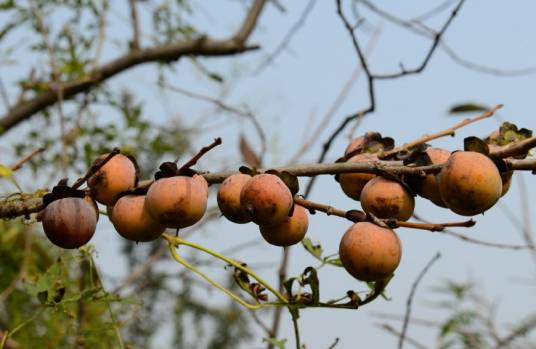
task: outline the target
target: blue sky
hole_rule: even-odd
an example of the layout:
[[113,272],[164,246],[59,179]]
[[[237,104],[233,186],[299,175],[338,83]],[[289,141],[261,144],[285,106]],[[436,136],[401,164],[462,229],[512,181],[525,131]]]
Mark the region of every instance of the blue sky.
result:
[[[283,13],[268,5],[250,42],[261,44],[263,50],[238,57],[200,60],[206,67],[223,75],[227,82],[222,86],[208,81],[185,60],[179,62],[171,80],[174,85],[199,93],[217,97],[225,89],[225,101],[232,105],[246,105],[253,110],[267,134],[269,150],[266,159],[266,166],[283,166],[299,147],[304,135],[310,135],[335,99],[359,62],[350,40],[336,14],[334,1],[318,1],[303,27],[293,38],[288,48],[266,69],[259,74],[251,74],[266,55],[275,49],[290,27],[296,22],[307,0],[283,2],[288,12]],[[445,315],[430,306],[430,301],[437,300],[429,290],[446,279],[476,281],[483,296],[497,303],[499,323],[506,326],[526,316],[530,309],[536,309],[534,294],[534,265],[528,253],[496,249],[469,244],[447,236],[424,231],[398,229],[403,245],[402,263],[388,289],[392,301],[379,300],[357,311],[307,309],[301,313],[300,323],[303,341],[311,348],[326,348],[338,337],[340,341],[338,348],[352,348],[357,343],[366,348],[388,348],[396,346],[396,338],[377,328],[378,319],[371,315],[375,312],[403,314],[407,296],[414,279],[432,256],[439,250],[442,256],[422,282],[414,302],[413,315],[422,318],[441,319]],[[523,127],[536,128],[533,103],[536,75],[498,77],[469,70],[453,61],[439,48],[422,74],[389,81],[378,81],[376,85],[377,109],[360,123],[355,134],[378,130],[400,143],[452,126],[461,119],[446,114],[451,105],[471,101],[491,105],[502,103],[506,106],[497,115]],[[449,46],[467,60],[502,69],[520,69],[536,65],[535,23],[536,3],[528,0],[504,1],[468,0],[444,37]],[[155,67],[142,67],[121,75],[110,82],[114,87],[132,89],[147,104],[147,116],[165,122],[178,117],[188,126],[197,126],[201,119],[209,130],[196,140],[196,146],[205,145],[217,136],[223,137],[224,144],[201,161],[201,169],[213,170],[239,167],[238,137],[243,132],[258,150],[259,142],[251,125],[236,116],[207,112],[207,105],[172,92],[163,92],[149,85],[157,80]],[[430,44],[429,40],[408,33],[376,16],[369,16],[371,23],[381,30],[369,59],[372,70],[379,73],[398,71],[399,62],[410,68],[420,63]],[[463,232],[477,239],[515,244],[522,244],[521,233],[504,215],[501,204],[519,215],[521,210],[517,177],[501,203],[477,218],[478,225]],[[235,1],[195,2],[194,7],[203,10],[193,20],[201,28],[221,38],[232,32],[241,21],[243,5]],[[193,240],[218,250],[261,236],[253,224],[238,226],[220,219],[193,236]],[[304,163],[315,161],[321,149],[321,144],[344,117],[363,108],[368,102],[365,79],[361,76],[315,144],[299,161]],[[340,237],[349,226],[349,222],[320,214],[311,217],[309,238],[321,242],[326,253],[337,252]],[[120,243],[109,224],[102,221],[99,234],[93,240],[99,252],[98,261],[110,276],[120,276],[125,267],[113,262]],[[363,290],[367,288],[339,269],[323,268],[320,273],[323,299],[343,295],[348,289]],[[346,197],[331,176],[324,176],[318,180],[310,199],[345,209],[359,208],[359,204]],[[261,269],[261,275],[275,282],[280,249],[260,243],[258,247],[238,252],[234,257],[252,264],[270,262],[274,267]],[[461,129],[455,137],[433,141],[433,145],[455,150],[463,147],[463,138],[470,135],[485,136],[499,125],[499,118],[493,118]],[[440,1],[403,1],[374,1],[376,5],[405,18],[412,18],[438,5]],[[432,221],[457,221],[462,217],[436,207],[419,198],[416,202],[416,212]],[[295,275],[316,262],[298,245],[291,250],[290,272]],[[409,334],[429,346],[434,344],[436,331],[410,325]],[[328,154],[327,161],[333,161],[343,153],[349,134],[344,131]],[[130,35],[128,22],[117,18],[111,36]],[[2,77],[11,82],[24,68],[19,64],[13,71],[0,66]],[[291,319],[285,314],[281,334],[293,342]],[[435,28],[440,27],[448,14],[444,12],[426,22]],[[110,43],[103,57],[103,62],[121,53]],[[523,173],[531,197],[535,197],[534,177]],[[358,34],[365,47],[373,33],[373,29]],[[123,4],[115,5],[115,12],[126,12]],[[216,301],[224,298],[214,292],[209,295]],[[301,179],[302,189],[308,180]],[[533,202],[529,212],[534,213]]]

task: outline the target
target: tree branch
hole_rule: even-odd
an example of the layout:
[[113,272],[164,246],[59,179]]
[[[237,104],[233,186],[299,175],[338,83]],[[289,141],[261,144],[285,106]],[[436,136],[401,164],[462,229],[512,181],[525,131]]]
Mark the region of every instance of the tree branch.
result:
[[88,73],[87,77],[77,80],[64,82],[57,84],[55,89],[46,90],[30,100],[23,100],[18,103],[0,119],[0,132],[5,132],[44,109],[54,104],[58,101],[57,89],[61,89],[65,100],[71,98],[79,93],[86,92],[112,77],[137,65],[152,62],[166,62],[175,61],[189,55],[210,57],[236,54],[259,48],[256,46],[247,46],[246,42],[254,28],[265,4],[266,0],[255,0],[239,30],[230,38],[223,40],[215,40],[205,36],[194,39],[130,52],[106,64],[99,67]]

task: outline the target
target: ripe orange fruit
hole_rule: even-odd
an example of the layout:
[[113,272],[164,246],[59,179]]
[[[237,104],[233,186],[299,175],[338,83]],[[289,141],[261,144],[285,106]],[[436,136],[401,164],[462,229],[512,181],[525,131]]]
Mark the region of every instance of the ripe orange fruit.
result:
[[261,174],[253,177],[243,186],[240,197],[241,204],[251,217],[252,221],[260,225],[273,225],[283,222],[288,216],[293,203],[293,198],[291,192],[282,180],[278,176],[271,174]]
[[360,200],[363,210],[368,213],[371,213],[380,218],[392,218],[405,221],[409,219],[413,213],[415,203],[413,197],[402,184],[392,180],[386,179],[382,177],[375,177],[366,184],[362,191]]
[[218,205],[222,213],[226,218],[235,223],[241,224],[250,222],[251,218],[240,202],[240,195],[243,187],[252,177],[245,174],[239,173],[227,177],[220,186],[218,191],[217,198]]
[[344,268],[354,277],[359,280],[366,281],[378,281],[386,278],[393,274],[400,262],[401,258],[401,244],[400,240],[393,230],[381,227],[372,223],[366,222],[360,222],[351,226],[346,232],[342,238],[339,247],[339,255]]
[[176,176],[159,179],[153,183],[147,191],[146,202],[146,207],[149,213],[154,219],[164,226],[170,228],[183,228],[193,225],[201,219],[206,210],[208,195],[207,185],[205,180],[184,176]]
[[[439,190],[439,185],[438,176],[434,174],[427,174],[424,178],[420,186],[420,190],[419,194],[423,197],[431,201],[438,206],[443,207],[447,207],[441,198]],[[429,148],[425,151],[430,159],[432,164],[442,164],[446,162],[450,156],[451,152],[447,150],[439,148]]]
[[308,225],[308,217],[307,210],[303,207],[295,204],[293,214],[282,222],[274,225],[263,226],[259,226],[262,237],[270,244],[278,246],[289,246],[300,242],[304,237],[307,231]]
[[165,227],[151,217],[145,206],[145,195],[124,195],[117,201],[112,210],[111,220],[117,232],[125,239],[138,242],[143,242],[155,240],[164,232]]
[[[136,169],[134,164],[128,157],[121,154],[117,154],[110,159],[101,169],[88,179],[87,184],[91,191],[91,195],[95,198],[95,200],[104,205],[114,205],[118,195],[122,192],[134,188],[136,181]],[[99,159],[106,157],[106,154],[100,156]]]
[[444,166],[439,175],[439,185],[441,197],[449,209],[461,215],[470,216],[482,213],[493,206],[501,196],[503,188],[501,177],[497,168],[493,162],[486,156],[477,152],[465,151],[460,151],[452,154]]
[[[376,176],[375,174],[367,173],[342,173],[339,177],[339,182],[342,189],[345,194],[349,197],[356,200],[360,200],[361,192],[366,183]],[[355,162],[374,161],[379,159],[375,154],[366,153],[362,153],[354,156],[347,161],[350,162]]]

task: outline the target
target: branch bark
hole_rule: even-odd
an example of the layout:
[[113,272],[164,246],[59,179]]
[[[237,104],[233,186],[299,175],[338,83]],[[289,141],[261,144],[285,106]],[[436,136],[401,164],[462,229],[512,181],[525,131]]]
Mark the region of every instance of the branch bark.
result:
[[0,120],[0,132],[6,132],[23,121],[28,119],[37,113],[58,102],[58,88],[63,92],[63,99],[69,99],[80,93],[88,91],[114,76],[131,68],[141,64],[153,62],[166,62],[175,61],[184,56],[192,55],[209,57],[231,55],[241,53],[259,48],[256,46],[247,46],[246,42],[257,23],[259,17],[265,4],[266,0],[255,0],[239,30],[230,38],[222,40],[215,40],[205,36],[190,40],[168,44],[160,46],[132,51],[108,63],[96,68],[88,73],[87,77],[77,80],[64,82],[57,84],[55,89],[46,90],[29,100],[20,101],[9,110]]

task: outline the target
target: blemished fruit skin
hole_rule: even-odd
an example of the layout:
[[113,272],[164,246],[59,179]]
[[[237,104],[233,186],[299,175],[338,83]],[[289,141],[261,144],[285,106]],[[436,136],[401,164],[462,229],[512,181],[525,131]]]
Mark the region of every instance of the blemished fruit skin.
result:
[[293,245],[301,241],[304,237],[308,228],[308,215],[307,210],[303,207],[295,204],[293,214],[282,222],[278,224],[266,226],[260,226],[260,232],[265,241],[276,246],[288,246]]
[[147,191],[146,200],[146,207],[150,215],[164,226],[170,228],[184,228],[193,225],[201,219],[206,211],[208,195],[208,191],[206,186],[200,179],[184,176],[176,176],[174,177],[162,178],[154,182]]
[[[87,181],[88,186],[91,190],[91,194],[95,199],[98,202],[104,205],[114,205],[118,195],[122,192],[134,188],[136,181],[136,169],[134,163],[127,157],[121,154],[117,154],[111,158],[108,162]],[[99,156],[99,158],[104,158],[107,154]]]
[[145,195],[125,195],[118,200],[114,206],[112,211],[111,220],[117,232],[125,239],[138,242],[145,242],[155,240],[164,232],[165,228],[158,221],[154,220],[148,212],[145,206]]
[[42,222],[44,231],[48,239],[54,244],[65,249],[73,249],[78,248],[84,245],[91,239],[95,232],[97,220],[97,216],[94,207],[82,198],[71,197],[56,200],[46,206],[43,213]]
[[[345,194],[349,197],[355,200],[360,200],[361,192],[363,188],[367,183],[367,182],[376,177],[376,174],[366,173],[344,173],[339,175],[339,182],[342,189]],[[364,153],[353,156],[347,162],[355,162],[374,161],[379,159],[376,155],[368,153]]]
[[252,177],[245,174],[239,173],[227,177],[220,186],[218,191],[217,198],[218,205],[223,215],[229,220],[235,223],[242,224],[250,222],[251,218],[248,213],[241,204],[240,199],[241,191],[243,187]]
[[375,177],[366,184],[361,193],[361,206],[366,213],[371,213],[380,218],[391,218],[405,221],[409,219],[413,213],[415,204],[413,196],[407,190],[403,185],[395,181],[380,177]]
[[496,166],[487,156],[476,152],[466,151],[460,151],[452,154],[444,166],[439,174],[440,193],[443,200],[449,209],[458,214],[466,216],[471,216],[482,213],[493,206],[501,196],[503,188],[501,176]]
[[372,223],[366,222],[359,222],[351,226],[346,232],[340,241],[339,250],[339,255],[344,268],[355,278],[362,281],[378,281],[387,278],[393,273],[400,263],[402,250],[400,240],[393,230],[381,227]]
[[[438,176],[434,174],[429,174],[425,176],[421,184],[420,189],[419,195],[431,201],[436,205],[444,208],[447,207],[443,201],[440,194]],[[446,162],[450,156],[451,152],[447,150],[439,148],[429,148],[425,151],[430,159],[432,164],[442,164]]]
[[288,216],[293,204],[293,198],[291,192],[282,180],[278,176],[271,174],[262,174],[252,177],[243,187],[240,196],[241,204],[251,217],[252,221],[259,225],[273,225],[283,222]]

